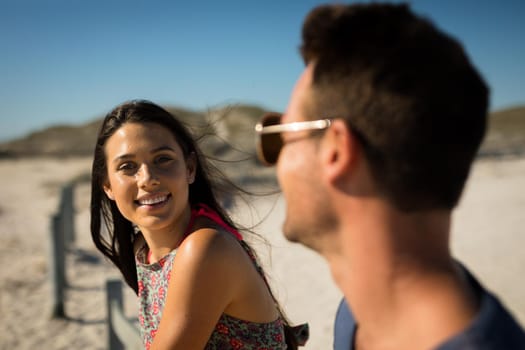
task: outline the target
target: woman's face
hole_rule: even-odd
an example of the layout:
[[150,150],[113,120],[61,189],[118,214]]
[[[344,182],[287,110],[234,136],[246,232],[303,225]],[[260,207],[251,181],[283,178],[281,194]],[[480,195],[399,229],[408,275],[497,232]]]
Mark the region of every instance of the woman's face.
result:
[[193,155],[186,160],[179,145],[170,130],[156,123],[126,123],[117,130],[106,142],[105,149],[107,172],[107,180],[104,186],[104,191],[110,199],[115,201],[118,208],[124,217],[139,227],[143,231],[176,230],[184,230],[186,220],[185,216],[189,215],[189,185],[194,181],[195,171],[195,160]]

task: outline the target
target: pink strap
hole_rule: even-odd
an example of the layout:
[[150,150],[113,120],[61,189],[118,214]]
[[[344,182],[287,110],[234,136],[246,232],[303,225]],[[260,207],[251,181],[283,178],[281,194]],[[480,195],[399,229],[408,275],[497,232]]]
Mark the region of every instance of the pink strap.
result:
[[[223,219],[219,216],[217,212],[212,209],[207,205],[202,203],[198,203],[195,208],[192,208],[189,222],[184,234],[183,239],[188,236],[194,224],[195,220],[198,216],[204,216],[210,219],[220,226],[224,228],[239,240],[243,240],[242,236],[237,230],[225,223]],[[151,260],[151,250],[148,250],[147,257],[148,264]]]
[[193,225],[193,223],[196,217],[200,216],[204,216],[210,219],[220,226],[225,229],[233,235],[239,240],[243,239],[242,235],[235,229],[226,223],[224,221],[218,214],[218,213],[205,204],[199,203],[196,208],[192,210],[192,219],[190,219],[190,224],[188,227],[188,231]]

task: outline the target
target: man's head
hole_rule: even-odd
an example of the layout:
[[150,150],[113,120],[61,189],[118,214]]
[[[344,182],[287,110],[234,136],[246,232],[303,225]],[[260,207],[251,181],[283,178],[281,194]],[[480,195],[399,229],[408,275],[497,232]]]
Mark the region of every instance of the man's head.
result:
[[303,98],[300,107],[306,120],[326,118],[342,118],[361,145],[379,191],[400,210],[409,211],[432,209],[451,209],[457,204],[474,158],[485,133],[488,102],[488,89],[459,43],[439,30],[428,21],[412,14],[407,5],[373,4],[359,5],[328,5],[315,8],[307,17],[303,27],[301,52],[305,62],[312,69],[307,98]]

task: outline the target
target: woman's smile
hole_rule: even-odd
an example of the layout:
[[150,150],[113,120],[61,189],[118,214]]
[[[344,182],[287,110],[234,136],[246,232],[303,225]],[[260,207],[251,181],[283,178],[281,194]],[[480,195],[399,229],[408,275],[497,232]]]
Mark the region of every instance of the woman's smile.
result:
[[139,206],[146,207],[157,208],[162,206],[167,203],[170,198],[171,200],[171,194],[155,194],[151,195],[147,195],[143,196],[134,202]]

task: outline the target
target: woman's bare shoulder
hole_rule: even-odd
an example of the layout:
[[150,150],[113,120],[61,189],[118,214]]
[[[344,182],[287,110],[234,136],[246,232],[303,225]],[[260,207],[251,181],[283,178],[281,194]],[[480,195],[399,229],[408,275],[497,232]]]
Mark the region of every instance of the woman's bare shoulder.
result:
[[211,228],[199,228],[186,237],[177,249],[172,267],[171,276],[177,276],[170,280],[162,319],[157,336],[163,338],[163,344],[174,344],[174,342],[187,342],[194,344],[198,338],[204,343],[209,337],[217,321],[231,303],[236,299],[239,292],[239,282],[240,276],[236,271],[238,263],[233,263],[236,242],[234,238],[228,237],[229,233]]
[[230,261],[238,258],[242,252],[242,249],[236,238],[229,232],[219,229],[208,227],[198,229],[190,234],[181,244],[177,250],[177,259],[186,258],[209,261],[219,259],[222,261]]

